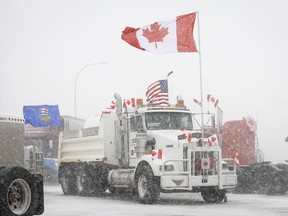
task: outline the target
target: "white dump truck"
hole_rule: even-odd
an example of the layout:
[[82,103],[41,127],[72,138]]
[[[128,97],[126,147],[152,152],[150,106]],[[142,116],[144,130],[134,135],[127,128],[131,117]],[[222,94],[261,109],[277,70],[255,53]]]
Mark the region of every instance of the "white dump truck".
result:
[[[118,192],[132,192],[140,203],[150,204],[157,201],[161,192],[200,192],[205,202],[220,202],[225,199],[228,190],[235,187],[237,183],[236,166],[231,168],[225,160],[235,161],[231,159],[222,159],[221,147],[209,140],[214,130],[213,126],[205,128],[205,135],[202,129],[196,130],[197,121],[194,120],[194,114],[185,107],[183,100],[179,100],[176,105],[158,106],[152,106],[144,105],[142,99],[137,99],[136,105],[132,109],[122,108],[122,98],[115,92],[117,110],[103,112],[101,118],[99,126],[72,131],[62,132],[59,139],[59,180],[64,194],[84,195],[101,193],[108,189],[112,194]],[[216,119],[211,114],[213,123]]]
[[29,164],[25,164],[24,131],[24,119],[13,115],[5,114],[0,114],[0,216],[24,216],[41,215],[44,211],[43,179],[41,174],[43,165],[39,164],[44,159],[38,158],[37,160],[33,160],[34,156],[40,154],[30,149],[26,148],[27,159]]

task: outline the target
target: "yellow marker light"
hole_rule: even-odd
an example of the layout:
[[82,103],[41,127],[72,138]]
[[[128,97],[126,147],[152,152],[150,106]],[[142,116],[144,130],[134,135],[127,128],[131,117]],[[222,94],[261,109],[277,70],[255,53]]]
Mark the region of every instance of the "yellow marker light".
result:
[[143,99],[138,98],[136,101],[136,105],[139,106],[139,105],[143,105]]

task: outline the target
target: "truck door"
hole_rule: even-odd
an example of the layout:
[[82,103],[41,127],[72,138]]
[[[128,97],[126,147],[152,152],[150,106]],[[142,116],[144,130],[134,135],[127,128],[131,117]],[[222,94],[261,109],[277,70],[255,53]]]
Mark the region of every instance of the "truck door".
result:
[[137,116],[132,116],[130,119],[130,123],[129,138],[130,148],[129,155],[131,160],[130,160],[132,163],[133,159],[138,159],[143,155],[145,154],[146,142],[147,138],[147,134],[145,129],[143,123],[142,115],[135,115]]

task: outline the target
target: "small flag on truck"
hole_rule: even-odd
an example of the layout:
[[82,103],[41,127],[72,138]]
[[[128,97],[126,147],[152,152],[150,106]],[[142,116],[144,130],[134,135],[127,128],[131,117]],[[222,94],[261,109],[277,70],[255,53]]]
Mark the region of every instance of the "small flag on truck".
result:
[[163,80],[159,80],[155,82],[148,86],[148,88],[146,94],[147,99],[146,100],[149,104],[154,105],[165,105],[169,104],[168,98],[169,100],[168,89],[168,83],[167,79]]

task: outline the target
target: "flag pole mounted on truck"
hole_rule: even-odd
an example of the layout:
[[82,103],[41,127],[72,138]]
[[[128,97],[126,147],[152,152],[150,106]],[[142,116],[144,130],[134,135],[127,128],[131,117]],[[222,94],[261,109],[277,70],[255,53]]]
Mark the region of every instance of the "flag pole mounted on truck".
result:
[[[199,15],[199,11],[193,13],[177,16],[175,20],[173,20],[158,22],[140,28],[126,27],[122,33],[122,39],[132,46],[141,50],[150,52],[157,55],[164,54],[182,52],[198,52],[199,56],[200,85],[201,108],[201,112],[202,140],[204,137],[204,129],[203,106],[202,69],[201,62],[200,26]],[[198,50],[197,50],[194,38],[193,36],[195,20],[197,14],[198,26]]]

